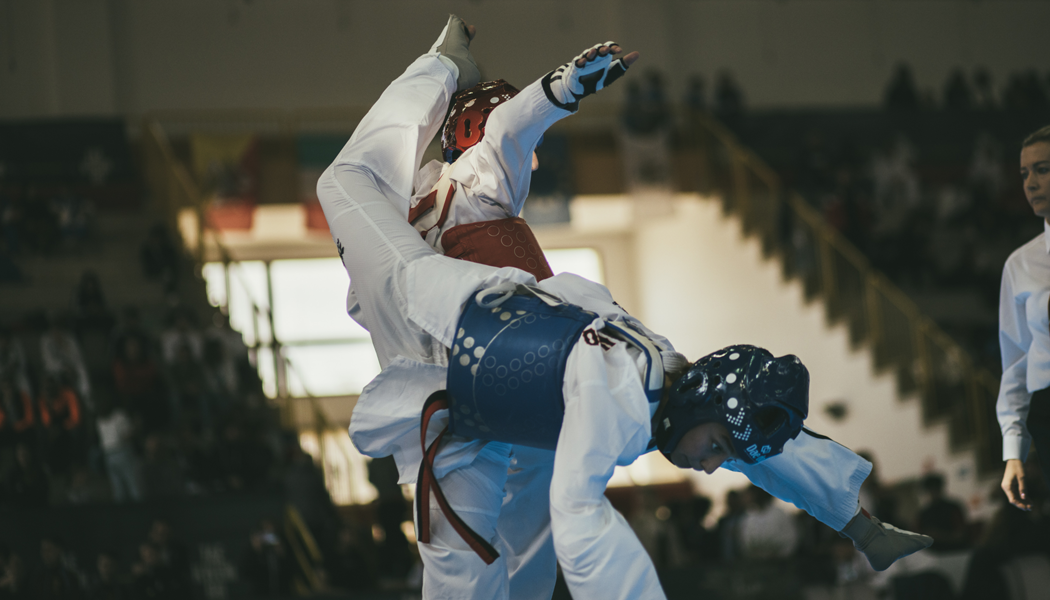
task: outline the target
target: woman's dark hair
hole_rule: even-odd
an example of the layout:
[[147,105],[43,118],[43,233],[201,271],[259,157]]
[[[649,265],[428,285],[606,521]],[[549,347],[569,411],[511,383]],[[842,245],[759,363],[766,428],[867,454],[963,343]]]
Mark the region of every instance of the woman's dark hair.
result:
[[1050,125],[1041,128],[1028,135],[1022,142],[1022,148],[1025,148],[1041,142],[1050,143]]

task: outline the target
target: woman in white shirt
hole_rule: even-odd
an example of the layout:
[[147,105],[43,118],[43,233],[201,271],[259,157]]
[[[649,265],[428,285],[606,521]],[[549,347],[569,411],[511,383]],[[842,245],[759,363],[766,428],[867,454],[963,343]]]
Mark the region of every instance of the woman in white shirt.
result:
[[1002,279],[999,314],[999,335],[1003,372],[997,404],[997,414],[1003,436],[1003,458],[1006,464],[1002,487],[1010,502],[1021,509],[1030,510],[1031,506],[1027,496],[1023,464],[1034,441],[1045,474],[1050,473],[1050,349],[1050,233],[1050,126],[1046,126],[1029,135],[1022,144],[1020,169],[1025,195],[1035,214],[1044,220],[1044,232],[1013,252],[1006,262]]

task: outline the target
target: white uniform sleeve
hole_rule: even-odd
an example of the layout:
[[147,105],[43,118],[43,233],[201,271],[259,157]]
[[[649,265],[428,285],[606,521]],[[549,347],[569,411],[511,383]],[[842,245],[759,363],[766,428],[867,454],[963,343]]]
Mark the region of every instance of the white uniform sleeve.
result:
[[996,410],[1003,437],[1003,460],[1016,459],[1026,460],[1031,443],[1031,438],[1026,426],[1031,396],[1026,385],[1028,359],[1027,355],[1033,340],[1027,322],[1024,297],[1015,297],[1012,269],[1012,261],[1008,261],[1004,270],[1001,287],[999,311],[999,338],[1003,373],[996,406]]
[[524,89],[519,94],[491,112],[485,126],[485,134],[479,143],[468,149],[451,167],[450,179],[464,192],[458,196],[450,209],[445,228],[457,224],[499,219],[518,216],[529,191],[531,176],[532,154],[541,136],[552,124],[573,113],[553,105],[545,95],[538,80]]
[[841,531],[855,514],[861,485],[870,473],[872,465],[851,450],[823,436],[804,431],[785,444],[783,452],[756,464],[748,464],[741,460],[726,461],[721,468],[742,473],[753,483],[778,498],[792,504],[837,531]]
[[665,598],[650,558],[624,518],[611,505],[603,493],[616,465],[630,463],[644,451],[650,436],[649,412],[635,364],[623,343],[617,343],[605,352],[600,345],[588,345],[582,337],[568,358],[564,384],[565,416],[558,443],[550,492],[551,522],[556,553],[570,591],[575,598],[631,599]]

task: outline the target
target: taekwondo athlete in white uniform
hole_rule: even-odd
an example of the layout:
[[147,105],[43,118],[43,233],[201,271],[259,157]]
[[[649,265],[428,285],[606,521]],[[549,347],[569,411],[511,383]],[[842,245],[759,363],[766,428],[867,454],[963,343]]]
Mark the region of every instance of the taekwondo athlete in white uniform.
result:
[[[476,221],[516,217],[528,192],[533,151],[547,127],[578,110],[579,101],[621,77],[638,53],[619,58],[620,48],[612,42],[596,45],[488,111],[483,135],[449,165],[431,164],[416,172],[423,151],[443,124],[443,117],[455,95],[475,85],[480,76],[468,49],[473,30],[452,16],[436,43],[386,89],[318,183],[318,195],[351,282],[347,312],[370,332],[383,370],[363,391],[349,427],[354,444],[368,456],[394,455],[403,483],[417,482],[417,525],[424,564],[424,598],[550,598],[557,560],[575,597],[664,598],[653,564],[628,526],[603,495],[615,466],[628,464],[647,451],[658,449],[676,465],[711,472],[720,466],[737,470],[774,495],[792,503],[854,540],[876,569],[883,570],[897,558],[928,546],[932,540],[880,523],[858,507],[857,492],[871,465],[832,441],[800,431],[808,408],[808,372],[795,356],[775,358],[763,348],[732,346],[690,364],[664,339],[624,312],[602,286],[567,273],[542,280],[520,268],[490,266],[440,255],[443,232]],[[416,209],[436,190],[433,207]],[[435,211],[442,226],[424,218]]]

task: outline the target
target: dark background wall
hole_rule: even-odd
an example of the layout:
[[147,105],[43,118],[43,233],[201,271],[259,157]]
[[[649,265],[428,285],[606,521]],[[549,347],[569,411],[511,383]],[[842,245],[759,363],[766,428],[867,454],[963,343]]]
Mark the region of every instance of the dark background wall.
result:
[[[154,109],[333,107],[370,104],[389,80],[431,45],[448,11],[458,13],[481,30],[475,51],[485,76],[526,84],[595,42],[613,38],[644,53],[642,68],[658,68],[666,74],[673,99],[684,93],[685,75],[700,71],[711,81],[722,67],[736,73],[752,107],[772,107],[876,105],[897,61],[912,63],[920,88],[939,92],[950,69],[986,66],[999,87],[1013,71],[1035,68],[1045,72],[1045,28],[1050,19],[1050,2],[1017,0],[666,0],[590,2],[558,0],[37,0],[1,0],[0,5],[0,118],[76,115],[134,115]],[[615,104],[624,90],[617,90],[597,101]]]

